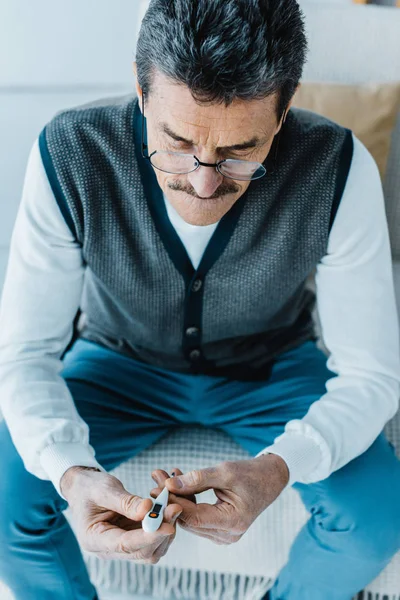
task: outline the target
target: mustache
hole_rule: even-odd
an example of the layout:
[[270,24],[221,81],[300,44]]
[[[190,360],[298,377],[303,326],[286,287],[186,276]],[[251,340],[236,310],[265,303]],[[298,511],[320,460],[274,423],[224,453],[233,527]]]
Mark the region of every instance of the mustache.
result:
[[[226,185],[222,184],[214,194],[206,199],[209,200],[216,199],[229,194],[234,194],[239,192],[241,190],[237,186],[233,185]],[[180,191],[185,193],[196,198],[205,199],[199,197],[196,193],[193,188],[186,188],[181,186],[179,182],[173,182],[168,184],[169,188],[174,191]]]

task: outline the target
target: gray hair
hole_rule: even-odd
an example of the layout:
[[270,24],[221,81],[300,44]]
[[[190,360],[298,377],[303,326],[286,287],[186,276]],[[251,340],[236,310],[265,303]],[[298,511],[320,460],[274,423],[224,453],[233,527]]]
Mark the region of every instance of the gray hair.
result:
[[156,69],[173,81],[187,86],[198,104],[213,103],[229,105],[236,99],[245,100],[262,99],[278,92],[277,114],[280,119],[293,96],[301,78],[307,52],[307,43],[303,14],[296,0],[151,0],[140,29],[136,51],[137,72],[138,82],[146,96],[150,95]]

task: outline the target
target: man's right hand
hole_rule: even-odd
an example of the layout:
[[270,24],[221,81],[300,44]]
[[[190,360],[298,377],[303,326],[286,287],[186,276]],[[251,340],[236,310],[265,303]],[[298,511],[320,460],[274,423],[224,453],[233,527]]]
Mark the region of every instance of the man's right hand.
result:
[[177,504],[169,504],[164,511],[164,521],[158,530],[152,533],[145,532],[142,528],[141,522],[152,506],[152,501],[129,493],[115,476],[102,472],[86,469],[82,467],[72,467],[65,472],[60,483],[61,492],[67,500],[71,509],[76,535],[83,550],[93,553],[102,558],[131,560],[143,564],[156,564],[166,553],[176,534],[176,520],[183,508]]

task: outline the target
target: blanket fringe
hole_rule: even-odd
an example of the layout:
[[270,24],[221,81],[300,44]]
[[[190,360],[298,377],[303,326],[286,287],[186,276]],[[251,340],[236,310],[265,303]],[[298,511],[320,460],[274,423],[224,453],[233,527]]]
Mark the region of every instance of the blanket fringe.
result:
[[171,567],[144,565],[124,560],[119,561],[113,560],[99,560],[96,556],[89,553],[84,553],[84,559],[89,572],[91,581],[98,589],[111,590],[127,593],[148,595],[161,600],[233,600],[260,600],[274,582],[269,578],[256,576],[248,576],[228,573]]
[[357,600],[400,600],[400,594],[396,594],[392,595],[368,592],[362,592],[357,596]]
[[359,592],[354,598],[353,600],[400,600],[400,594],[372,593],[374,592],[362,591],[364,592]]

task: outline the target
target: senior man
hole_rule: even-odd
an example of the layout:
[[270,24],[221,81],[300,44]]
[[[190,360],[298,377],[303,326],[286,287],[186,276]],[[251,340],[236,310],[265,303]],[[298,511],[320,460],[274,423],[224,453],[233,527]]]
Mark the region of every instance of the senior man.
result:
[[[19,600],[92,600],[96,598],[75,537],[61,511],[70,505],[81,546],[100,555],[156,564],[173,542],[177,524],[220,545],[234,543],[289,484],[297,489],[311,516],[292,546],[290,556],[268,596],[274,600],[348,600],[378,574],[400,547],[400,464],[381,430],[398,409],[400,358],[388,232],[379,173],[369,153],[350,131],[316,114],[290,108],[305,63],[307,44],[301,11],[295,0],[153,0],[141,26],[135,65],[136,95],[61,112],[46,125],[31,151],[22,199],[15,226],[1,308],[1,406],[5,419],[0,431],[0,575]],[[202,471],[182,474],[177,464],[175,480],[156,468],[154,494],[166,485],[172,493],[161,529],[146,534],[140,524],[152,502],[127,491],[108,471],[155,442],[176,426],[198,424],[223,430],[247,450],[250,459],[213,465]],[[317,299],[329,360],[317,346],[311,313]],[[215,505],[197,504],[195,494],[212,487],[219,498]],[[306,287],[306,279],[316,269],[316,296]]]

